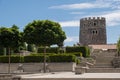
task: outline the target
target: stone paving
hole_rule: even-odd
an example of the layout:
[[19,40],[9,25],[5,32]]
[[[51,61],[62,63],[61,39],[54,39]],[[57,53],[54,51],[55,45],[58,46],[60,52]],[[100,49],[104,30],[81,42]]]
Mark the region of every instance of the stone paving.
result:
[[77,74],[77,75],[73,72],[55,72],[53,73],[41,73],[33,74],[19,75],[17,76],[21,76],[22,79],[27,79],[28,77],[28,79],[32,78],[30,79],[35,78],[43,78],[41,79],[48,78],[113,78],[111,79],[115,78],[114,79],[116,78],[120,80],[120,73],[91,73]]

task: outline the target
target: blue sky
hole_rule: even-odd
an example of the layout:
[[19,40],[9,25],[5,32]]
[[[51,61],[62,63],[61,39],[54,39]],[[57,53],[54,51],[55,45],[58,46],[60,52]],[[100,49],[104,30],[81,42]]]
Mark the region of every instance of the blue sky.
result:
[[10,27],[14,24],[15,24],[21,29],[19,30],[23,30],[25,25],[30,22],[34,20],[43,20],[47,19],[55,21],[60,23],[62,27],[62,29],[66,32],[67,38],[65,41],[65,46],[70,46],[79,42],[79,21],[81,18],[88,17],[104,17],[106,18],[107,30],[107,43],[116,43],[118,39],[120,36],[120,0],[0,0],[0,26],[9,27]]

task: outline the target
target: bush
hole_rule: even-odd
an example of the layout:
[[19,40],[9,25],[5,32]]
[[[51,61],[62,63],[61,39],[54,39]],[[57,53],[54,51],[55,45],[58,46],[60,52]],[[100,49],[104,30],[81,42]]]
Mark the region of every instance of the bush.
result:
[[[57,47],[49,47],[51,48],[46,48],[46,53],[58,53],[59,48]],[[44,53],[44,49],[45,48],[42,47],[38,48],[38,53]]]
[[50,62],[76,62],[77,59],[75,55],[67,54],[56,54],[52,55],[49,55],[49,58]]
[[0,47],[0,55],[2,55],[6,54],[6,48]]
[[66,53],[68,53],[81,52],[83,56],[84,57],[88,57],[90,55],[90,51],[88,47],[66,47]]
[[32,52],[36,51],[34,49],[34,45],[32,44],[28,44],[27,49],[28,51]]
[[[44,56],[44,53],[32,53],[29,55],[35,56],[39,55]],[[46,53],[47,56],[57,54],[55,53]]]
[[[44,60],[44,56],[42,55],[32,55],[28,56],[24,56],[24,62],[28,63],[27,62],[29,63],[30,62],[43,62]],[[47,59],[48,59],[47,55],[46,58]]]
[[76,52],[72,53],[66,53],[68,54],[72,54],[78,57],[82,57],[82,53],[80,52]]
[[[19,63],[20,61],[20,56],[11,56],[10,58],[10,62],[13,63]],[[3,63],[8,63],[9,61],[9,57],[7,56],[0,56],[0,62]]]
[[[80,62],[74,54],[47,54],[46,57],[46,62],[74,62],[79,63]],[[36,54],[32,54],[28,56],[23,56],[25,57],[21,56],[11,56],[11,63],[17,63],[22,62],[26,63],[35,62],[43,62],[44,60],[44,55],[42,54],[43,55]],[[0,56],[0,63],[8,63],[9,57],[7,56]]]

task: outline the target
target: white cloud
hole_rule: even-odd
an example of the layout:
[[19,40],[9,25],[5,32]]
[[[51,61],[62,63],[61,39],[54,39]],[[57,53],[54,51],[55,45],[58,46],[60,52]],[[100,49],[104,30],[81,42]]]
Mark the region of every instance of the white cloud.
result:
[[94,15],[88,15],[84,17],[90,17],[88,16],[95,17],[105,17],[106,18],[106,22],[107,26],[116,26],[120,25],[120,10],[114,10],[116,11],[111,11],[104,13],[106,12],[101,13],[97,13],[97,15],[92,14]]
[[77,36],[69,36],[71,37],[67,37],[67,40],[66,38],[65,43],[69,43],[72,42],[76,43],[79,42],[79,37]]
[[116,9],[114,8],[120,9],[120,8],[119,4],[120,6],[120,0],[97,0],[95,1],[87,2],[83,3],[69,4],[60,5],[54,6],[49,7],[49,8],[56,9],[84,9],[97,8],[112,8]]
[[76,20],[66,21],[61,21],[60,23],[62,27],[79,27],[80,21],[79,23],[79,19],[81,19],[81,17],[93,17],[91,16],[98,17],[104,17],[106,18],[106,22],[107,26],[116,26],[120,25],[120,0],[94,0],[96,1],[92,1],[88,3],[83,3],[73,4],[69,4],[54,6],[53,6],[49,8],[64,9],[88,9],[99,8],[103,8],[103,9],[107,8],[108,10],[109,11],[104,11],[104,10],[100,12],[89,12],[89,15],[86,15],[86,13],[82,11],[83,12],[79,11],[81,12],[76,12],[74,11],[69,14],[81,14],[83,15],[84,13],[84,16],[79,16],[78,18],[78,15]]
[[120,11],[113,11],[113,12],[103,15],[103,17],[105,17],[107,21],[107,25],[110,26],[115,26],[120,25]]
[[77,4],[69,4],[67,5],[68,4],[64,5],[53,6],[49,8],[58,9],[83,9],[96,8],[102,8],[109,7],[109,4],[105,3],[107,4],[101,6],[101,4],[95,3],[81,3]]
[[69,14],[85,14],[85,12],[72,12]]
[[[83,18],[86,17],[105,17],[106,19],[106,23],[108,27],[111,26],[116,26],[120,25],[120,10],[115,10],[117,11],[111,11],[104,13],[106,12],[101,13],[97,13],[97,15],[93,15],[95,14],[91,15],[83,16]],[[64,21],[60,22],[61,26],[64,27],[79,27],[80,23],[80,21],[79,20],[75,20],[73,21]]]
[[98,8],[107,8],[116,9],[120,9],[120,5],[119,7],[120,3],[120,0],[94,0],[96,1],[92,1],[83,3],[69,4],[59,5],[49,7],[49,8],[54,9],[85,9]]
[[80,23],[79,24],[79,20],[73,20],[75,21],[71,20],[73,21],[68,21],[58,22],[60,23],[62,27],[78,27]]

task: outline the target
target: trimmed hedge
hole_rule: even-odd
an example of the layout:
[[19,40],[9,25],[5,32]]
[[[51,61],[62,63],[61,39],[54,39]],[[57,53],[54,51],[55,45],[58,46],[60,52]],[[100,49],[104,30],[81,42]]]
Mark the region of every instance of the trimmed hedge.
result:
[[49,55],[49,58],[50,62],[76,62],[76,56],[75,55],[65,54],[56,54],[52,55]]
[[[59,49],[58,47],[49,47],[51,48],[46,48],[46,53],[58,53]],[[45,48],[42,47],[38,48],[38,53],[44,53],[44,49]]]
[[74,55],[78,57],[82,57],[82,53],[80,52],[76,52],[74,53],[67,53],[65,54],[70,54]]
[[[44,60],[44,56],[42,55],[32,55],[34,56],[31,55],[29,56],[24,56],[24,61],[25,63],[36,62],[43,62]],[[48,58],[47,55],[46,58]]]
[[[69,53],[71,54],[46,54],[46,62],[74,62],[79,63],[80,62],[75,55],[76,54]],[[32,54],[28,56],[23,56],[25,57],[21,56],[11,56],[11,63],[17,63],[22,62],[26,63],[37,62],[43,62],[44,60],[44,55],[42,54],[43,55],[36,54]],[[9,60],[8,56],[0,56],[0,63],[8,63],[8,58]],[[78,56],[78,53],[77,54]]]
[[[82,54],[80,53],[76,53],[64,54],[60,54],[50,53],[46,53],[47,58],[47,62],[76,62],[77,57],[75,56],[80,56]],[[43,56],[44,59],[44,53],[41,54],[31,54],[31,56]],[[26,62],[26,61],[25,60],[25,62]]]
[[[39,55],[44,56],[44,53],[33,53],[29,55],[34,56],[35,56]],[[57,54],[55,53],[46,53],[47,56]]]
[[90,51],[88,47],[66,47],[66,53],[68,53],[81,52],[83,56],[84,57],[88,57],[90,55]]
[[[19,63],[20,61],[20,56],[11,56],[10,58],[10,62],[13,63]],[[0,63],[8,63],[9,61],[9,57],[7,56],[0,56]]]

